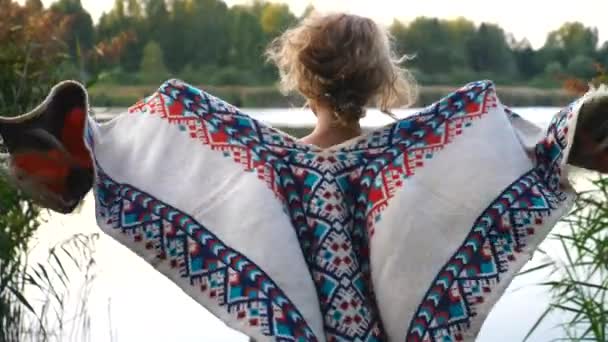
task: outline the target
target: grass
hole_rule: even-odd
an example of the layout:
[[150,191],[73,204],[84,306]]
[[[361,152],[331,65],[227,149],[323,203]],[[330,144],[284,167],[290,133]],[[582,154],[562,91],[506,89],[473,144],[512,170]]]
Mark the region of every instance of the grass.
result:
[[[89,317],[87,307],[88,292],[94,279],[93,255],[95,236],[77,235],[49,250],[47,259],[37,262],[30,259],[31,242],[41,223],[40,213],[44,211],[12,185],[11,178],[7,175],[6,150],[0,138],[0,342],[35,342],[87,341]],[[63,45],[56,39],[48,39],[60,35],[57,30],[65,26],[52,19],[51,12],[38,12],[10,2],[5,4],[22,14],[5,17],[9,30],[0,35],[0,111],[3,116],[17,115],[31,110],[45,98],[52,84],[63,77],[58,74],[57,67],[64,60]],[[79,289],[75,292],[74,285],[77,280],[81,283]],[[82,274],[84,279],[75,279]]]
[[49,249],[46,260],[30,265],[25,274],[25,290],[29,298],[37,298],[31,305],[33,310],[24,319],[26,328],[23,332],[19,341],[46,341],[50,342],[69,341],[89,341],[91,318],[88,311],[88,300],[95,278],[95,244],[100,235],[96,234],[89,235],[77,234]]
[[553,257],[551,261],[543,266],[551,270],[551,279],[540,285],[547,287],[552,292],[552,302],[534,325],[526,339],[530,337],[543,320],[554,312],[567,313],[568,320],[561,325],[567,336],[564,340],[571,341],[591,341],[604,342],[608,341],[608,228],[608,180],[607,176],[598,176],[593,182],[591,190],[580,193],[573,212],[563,220],[568,226],[568,230],[563,233],[556,234],[554,238],[558,240],[561,250],[552,252],[562,255],[558,257]]
[[[6,311],[0,318],[0,342],[52,342],[85,341],[89,340],[91,318],[88,313],[88,298],[95,279],[95,265],[94,252],[98,234],[87,235],[77,234],[48,250],[47,257],[37,263],[30,260],[23,260],[21,265],[27,265],[13,272],[8,286],[9,291],[5,291],[1,304],[6,306]],[[27,252],[23,258],[28,259]]]

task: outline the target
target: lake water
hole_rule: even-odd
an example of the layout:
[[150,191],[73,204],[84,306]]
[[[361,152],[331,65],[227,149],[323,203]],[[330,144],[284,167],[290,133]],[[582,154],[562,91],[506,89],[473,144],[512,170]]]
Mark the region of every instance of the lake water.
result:
[[[102,234],[97,244],[96,261],[96,276],[92,291],[88,297],[88,310],[91,317],[89,341],[99,342],[116,341],[136,342],[140,341],[211,342],[248,341],[245,337],[228,328],[184,294],[175,286],[138,257],[111,239]],[[516,278],[485,323],[478,341],[485,342],[510,342],[521,341],[547,306],[550,296],[544,289],[534,285],[547,280],[547,274],[540,272]],[[38,244],[32,255],[33,260],[42,257],[47,248],[77,233],[93,234],[102,232],[95,225],[93,200],[88,196],[80,213],[65,216],[56,214],[49,214],[36,239]],[[314,115],[299,109],[268,109],[264,110],[243,110],[259,119],[275,126],[288,127],[305,127],[314,124]],[[555,326],[561,322],[562,317],[552,316],[544,323],[530,341],[543,342],[563,337],[561,330]],[[515,111],[542,126],[546,126],[552,115],[558,110],[551,108],[522,108]],[[389,123],[391,119],[376,112],[372,112],[362,121],[366,127],[374,127]],[[100,120],[105,120],[122,111],[118,109],[97,109],[96,114]],[[541,264],[544,257],[537,255],[527,267]],[[560,249],[548,239],[544,249],[550,251]],[[65,337],[62,341],[85,341],[83,337]],[[416,110],[397,111],[397,116],[405,116]],[[78,292],[77,285],[74,294]]]
[[[299,108],[279,108],[259,109],[243,109],[244,112],[259,120],[276,127],[289,127],[293,128],[310,127],[314,125],[315,121],[315,117],[310,110]],[[528,117],[536,123],[543,126],[547,125],[552,115],[560,109],[548,107],[537,107],[529,108],[516,108],[516,111],[524,117]],[[388,116],[383,114],[376,110],[370,110],[364,119],[362,119],[362,125],[369,128],[382,126],[390,123],[394,120]],[[96,118],[101,121],[106,121],[125,111],[125,109],[119,108],[95,108],[94,111]],[[401,110],[395,110],[394,113],[397,117],[405,117],[419,111],[419,109],[403,109]]]

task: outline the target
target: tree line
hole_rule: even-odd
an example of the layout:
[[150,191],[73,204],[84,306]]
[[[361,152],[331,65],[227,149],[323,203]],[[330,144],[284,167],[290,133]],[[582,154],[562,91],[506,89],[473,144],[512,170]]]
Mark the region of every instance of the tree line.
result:
[[[264,62],[263,52],[268,43],[288,27],[298,22],[301,18],[292,13],[287,5],[257,1],[251,4],[228,7],[222,0],[116,0],[111,11],[102,15],[97,25],[78,0],[58,0],[49,9],[71,17],[71,26],[66,39],[71,62],[65,65],[66,71],[122,84],[140,84],[158,82],[169,76],[180,77],[189,81],[217,85],[266,85],[274,83],[277,76],[273,67]],[[590,78],[596,74],[599,65],[608,65],[608,42],[600,43],[597,29],[575,22],[569,22],[549,33],[543,46],[535,50],[527,40],[518,40],[497,25],[488,23],[476,24],[465,18],[447,20],[425,17],[421,17],[407,23],[396,20],[389,27],[399,53],[413,57],[406,63],[422,84],[458,84],[480,78],[490,78],[504,84],[522,84],[540,87],[560,86],[556,79],[569,77]],[[41,0],[27,0],[27,5],[42,8]],[[88,51],[93,51],[96,58],[85,58]],[[311,6],[302,16],[314,10]]]

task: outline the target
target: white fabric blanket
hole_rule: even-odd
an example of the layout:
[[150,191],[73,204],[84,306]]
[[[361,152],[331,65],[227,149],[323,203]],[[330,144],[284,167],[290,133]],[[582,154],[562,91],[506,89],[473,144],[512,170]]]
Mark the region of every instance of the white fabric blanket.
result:
[[501,104],[491,81],[473,82],[413,116],[326,150],[302,143],[255,120],[225,102],[174,79],[162,85],[158,91],[109,123],[99,124],[89,117],[84,136],[95,163],[94,189],[98,224],[103,230],[142,257],[194,299],[228,325],[260,341],[472,341],[506,287],[573,202],[574,193],[567,180],[566,163],[582,99],[556,114],[548,130],[540,130]]

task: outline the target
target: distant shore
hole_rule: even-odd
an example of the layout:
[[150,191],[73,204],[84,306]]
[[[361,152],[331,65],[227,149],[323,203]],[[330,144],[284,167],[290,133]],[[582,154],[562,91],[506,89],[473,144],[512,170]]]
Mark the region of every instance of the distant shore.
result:
[[[305,102],[298,96],[283,96],[275,86],[211,86],[197,85],[208,92],[225,100],[239,107],[258,108],[296,107],[300,106]],[[503,103],[510,106],[526,107],[541,106],[561,107],[566,105],[576,97],[561,89],[542,89],[520,86],[503,86],[497,85],[499,95]],[[92,105],[96,107],[128,107],[144,97],[149,95],[155,91],[159,85],[144,85],[130,86],[99,84],[89,88]],[[420,86],[419,99],[415,106],[425,106],[434,102],[462,86],[460,85],[452,86]]]

